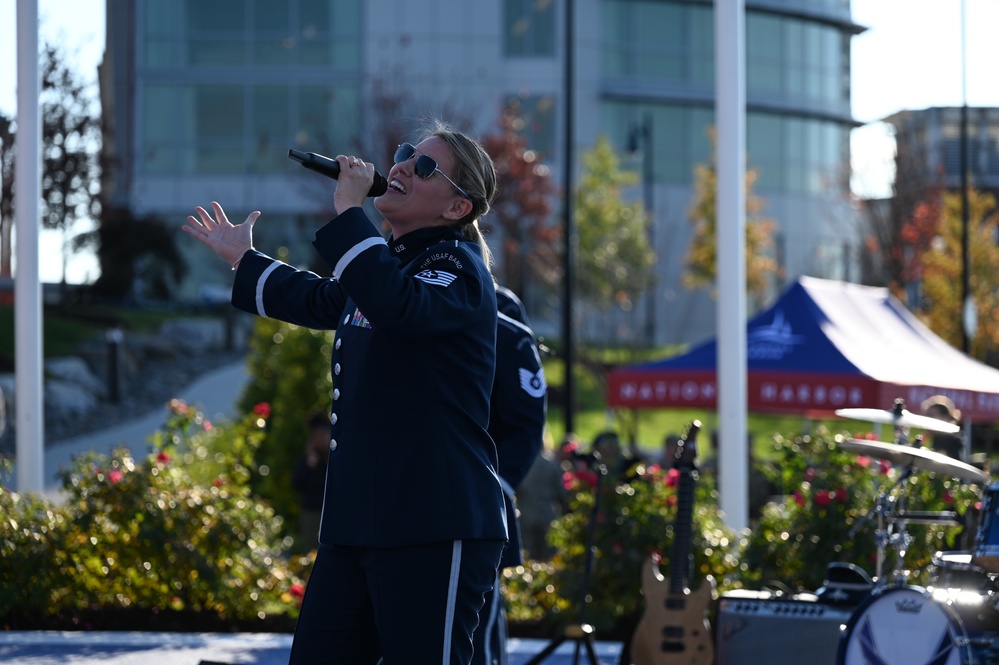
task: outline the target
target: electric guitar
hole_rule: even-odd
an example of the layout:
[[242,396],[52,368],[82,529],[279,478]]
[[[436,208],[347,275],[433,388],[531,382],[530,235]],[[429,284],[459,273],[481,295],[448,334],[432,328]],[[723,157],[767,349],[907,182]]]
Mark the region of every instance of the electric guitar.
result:
[[672,466],[680,472],[677,490],[677,511],[670,564],[670,576],[668,581],[661,575],[657,559],[651,555],[644,563],[642,573],[642,591],[645,598],[645,610],[632,638],[630,651],[633,665],[713,665],[713,645],[706,613],[713,599],[714,583],[710,576],[695,593],[688,587],[693,562],[692,547],[692,521],[695,483],[697,474],[694,462],[696,457],[696,438],[701,423],[695,420],[691,423],[679,443]]

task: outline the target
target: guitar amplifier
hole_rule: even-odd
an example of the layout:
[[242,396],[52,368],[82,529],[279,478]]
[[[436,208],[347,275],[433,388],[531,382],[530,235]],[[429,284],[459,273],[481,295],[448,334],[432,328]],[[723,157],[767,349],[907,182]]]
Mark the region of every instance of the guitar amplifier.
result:
[[840,625],[846,625],[855,607],[820,603],[813,594],[777,595],[768,592],[736,590],[720,596],[715,630],[716,642],[716,665],[827,665],[835,665],[840,636]]

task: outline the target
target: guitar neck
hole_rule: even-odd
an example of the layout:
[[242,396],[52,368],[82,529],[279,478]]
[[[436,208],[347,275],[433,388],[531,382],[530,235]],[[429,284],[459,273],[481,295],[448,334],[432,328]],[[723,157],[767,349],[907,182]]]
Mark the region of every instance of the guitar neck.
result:
[[674,536],[670,566],[670,576],[669,589],[671,594],[676,595],[683,594],[688,587],[692,555],[692,525],[694,490],[694,470],[690,469],[681,469],[677,491],[677,515],[674,527]]

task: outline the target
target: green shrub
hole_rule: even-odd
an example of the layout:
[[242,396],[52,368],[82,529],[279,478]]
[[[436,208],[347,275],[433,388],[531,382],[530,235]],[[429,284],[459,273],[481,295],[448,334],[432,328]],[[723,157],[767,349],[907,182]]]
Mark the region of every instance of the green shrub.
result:
[[[780,501],[767,505],[749,537],[747,547],[741,556],[746,584],[764,584],[774,581],[795,589],[815,590],[822,585],[828,563],[839,561],[856,564],[873,576],[876,572],[878,519],[873,516],[852,535],[851,531],[875,503],[878,495],[887,490],[898,480],[900,471],[889,463],[842,449],[827,430],[819,429],[815,436],[786,437],[775,435],[773,445],[776,463],[771,468],[771,482],[783,488],[785,496]],[[963,515],[977,498],[977,492],[955,479],[918,471],[905,483],[904,492],[894,491],[892,496],[904,499],[906,511],[954,511]],[[909,524],[906,528],[912,539],[904,559],[904,567],[912,571],[911,583],[926,583],[932,556],[935,552],[958,549],[955,539],[960,532],[960,527],[937,524]],[[886,548],[884,573],[894,570],[897,549],[890,546]]]
[[[620,480],[608,475],[602,481],[594,535],[594,556],[586,612],[587,623],[593,624],[599,632],[630,635],[629,629],[642,613],[641,568],[646,559],[654,554],[662,557],[661,566],[664,575],[668,576],[677,509],[676,472],[664,470],[656,465],[639,465],[633,469],[632,477]],[[505,593],[512,622],[541,622],[552,628],[576,621],[580,607],[587,545],[595,497],[594,487],[596,476],[585,469],[566,476],[565,483],[571,495],[570,510],[553,524],[548,538],[557,551],[551,562],[530,562],[525,566],[504,571]],[[698,481],[695,487],[692,547],[694,561],[690,586],[697,589],[710,574],[721,587],[736,586],[738,544],[735,533],[723,523],[717,507],[717,492],[711,483]]]
[[296,524],[300,510],[298,497],[292,486],[293,469],[297,460],[304,452],[309,433],[307,421],[310,415],[330,408],[332,384],[330,362],[334,335],[333,331],[317,331],[266,318],[258,318],[255,322],[247,364],[250,379],[238,401],[241,413],[251,413],[256,404],[265,403],[271,405],[267,427],[256,454],[257,463],[268,470],[267,475],[256,478],[253,489],[272,505],[277,514],[282,516],[290,528]]
[[213,425],[199,412],[174,399],[165,429],[153,435],[154,451],[141,460],[122,448],[108,456],[95,453],[80,456],[61,474],[67,499],[61,507],[50,506],[39,498],[3,491],[0,497],[5,516],[0,523],[0,617],[59,614],[76,610],[146,608],[181,610],[241,620],[263,619],[274,614],[295,617],[304,582],[280,555],[287,542],[280,537],[281,522],[270,507],[252,496],[249,482],[256,472],[252,458],[266,423],[264,416],[254,413],[229,427]]

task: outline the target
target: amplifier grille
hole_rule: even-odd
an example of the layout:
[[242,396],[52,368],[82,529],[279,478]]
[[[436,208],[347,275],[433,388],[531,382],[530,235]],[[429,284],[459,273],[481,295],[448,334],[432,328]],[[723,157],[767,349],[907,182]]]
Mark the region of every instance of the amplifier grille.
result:
[[722,595],[719,600],[716,627],[716,665],[828,665],[835,665],[841,626],[847,623],[855,608],[818,603],[813,597],[775,596],[766,592],[752,592],[740,591]]

